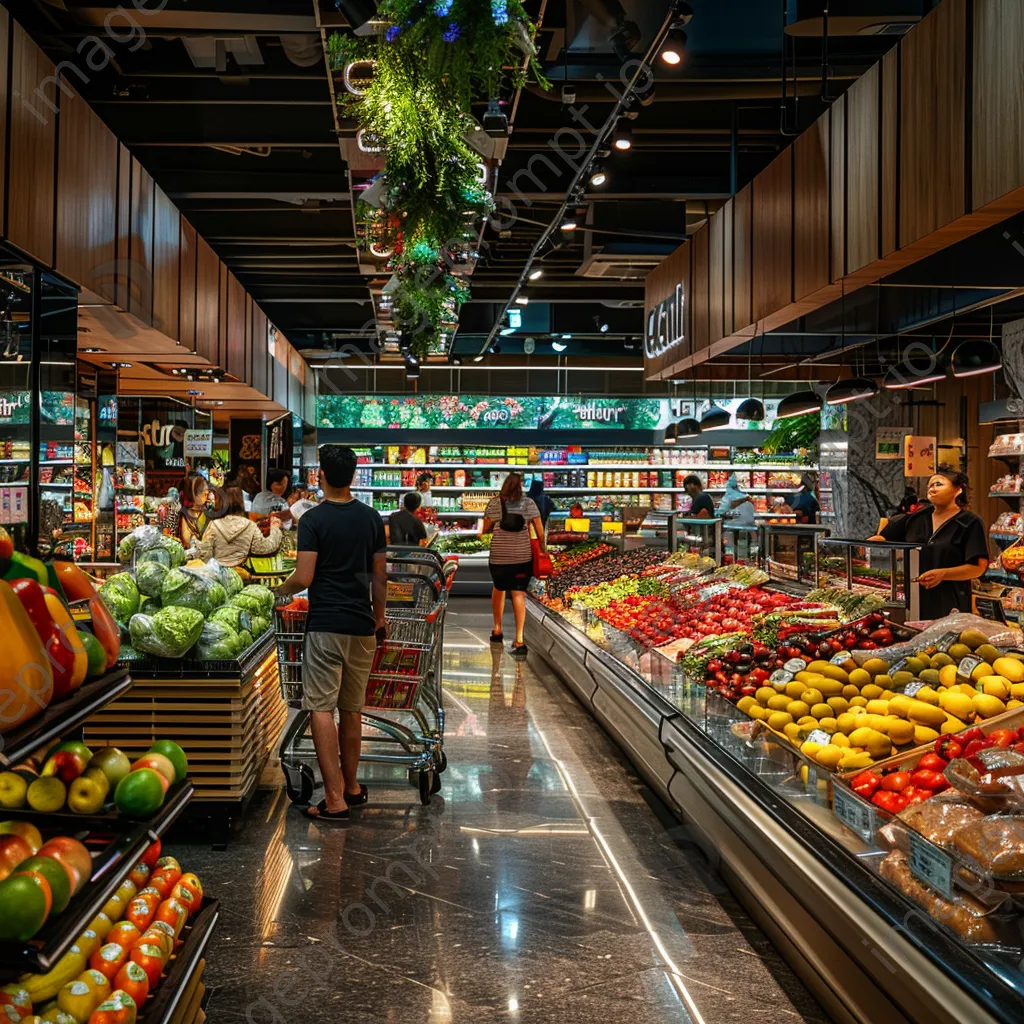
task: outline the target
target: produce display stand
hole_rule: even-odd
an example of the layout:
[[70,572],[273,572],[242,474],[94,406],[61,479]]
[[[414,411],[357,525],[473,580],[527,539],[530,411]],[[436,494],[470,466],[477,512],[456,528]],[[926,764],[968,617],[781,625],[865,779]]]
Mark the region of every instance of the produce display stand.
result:
[[189,816],[207,816],[227,830],[242,817],[270,755],[275,751],[287,717],[287,707],[280,694],[279,671],[273,632],[269,631],[236,660],[207,662],[148,658],[132,664],[133,689],[94,714],[85,724],[85,742],[91,746],[116,745],[132,757],[143,754],[158,737],[174,736],[188,756],[195,797]]
[[745,714],[723,701],[706,700],[703,687],[688,686],[679,667],[657,654],[604,648],[573,623],[528,594],[526,639],[531,651],[547,662],[623,749],[642,776],[685,823],[687,840],[720,857],[719,872],[834,1019],[869,1024],[895,1022],[1003,1024],[1024,1020],[1024,986],[1017,986],[1019,956],[964,944],[871,870],[881,855],[874,845],[856,835],[829,810],[831,783],[825,771],[810,771],[808,784],[801,782],[798,760],[774,745],[775,756],[766,756],[764,745],[750,742]]

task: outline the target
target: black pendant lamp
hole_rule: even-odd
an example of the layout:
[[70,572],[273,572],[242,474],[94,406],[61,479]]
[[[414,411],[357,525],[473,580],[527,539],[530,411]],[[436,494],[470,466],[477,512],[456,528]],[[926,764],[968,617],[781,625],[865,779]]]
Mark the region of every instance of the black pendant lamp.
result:
[[796,392],[784,398],[779,404],[776,414],[776,419],[784,419],[821,411],[822,405],[822,398],[810,389]]
[[706,431],[718,429],[729,426],[731,422],[730,414],[724,409],[713,402],[708,410],[702,417],[699,424],[701,431]]
[[677,436],[679,440],[696,438],[700,436],[701,432],[701,425],[699,421],[692,417],[687,417],[680,420],[677,425]]
[[663,443],[666,445],[675,445],[677,438],[678,424],[674,422],[665,427]]
[[825,404],[832,406],[846,404],[856,401],[873,397],[878,393],[878,385],[871,379],[864,377],[854,377],[837,381],[828,388],[825,395]]
[[765,417],[765,407],[761,400],[754,398],[748,398],[741,403],[737,410],[736,415],[737,420],[750,421],[762,421]]
[[961,378],[992,373],[1002,368],[1002,362],[1000,350],[994,342],[984,339],[973,339],[959,344],[953,351],[951,361],[953,377]]

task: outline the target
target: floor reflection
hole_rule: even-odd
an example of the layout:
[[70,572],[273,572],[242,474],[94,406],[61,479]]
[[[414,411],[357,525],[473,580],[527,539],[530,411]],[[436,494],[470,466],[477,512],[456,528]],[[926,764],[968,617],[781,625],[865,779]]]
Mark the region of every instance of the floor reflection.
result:
[[402,773],[376,766],[367,772],[372,802],[346,826],[313,825],[278,790],[261,793],[243,830],[225,853],[212,852],[200,840],[182,847],[181,857],[223,901],[224,917],[207,956],[211,1021],[319,1021],[485,1022],[495,1020],[561,1022],[702,1023],[824,1019],[820,1010],[702,860],[701,853],[660,822],[613,745],[556,679],[488,644],[489,610],[484,601],[455,600],[448,620],[445,657],[448,768],[441,793],[424,808]]

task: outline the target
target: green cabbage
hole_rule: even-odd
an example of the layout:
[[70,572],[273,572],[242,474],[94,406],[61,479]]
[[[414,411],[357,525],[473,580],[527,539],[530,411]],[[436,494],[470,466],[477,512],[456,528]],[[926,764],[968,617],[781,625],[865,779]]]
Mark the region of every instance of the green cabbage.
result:
[[255,638],[261,637],[266,631],[270,629],[271,621],[269,617],[256,615],[252,619],[252,626],[251,630],[252,634]]
[[193,653],[196,658],[203,660],[222,660],[235,659],[242,648],[238,634],[231,627],[219,622],[207,621],[203,627],[200,636]]
[[135,561],[136,566],[147,563],[159,564],[166,568],[171,567],[171,554],[166,548],[160,547],[154,547],[144,551],[140,551],[137,546],[137,552]]
[[151,598],[160,598],[164,581],[168,571],[167,565],[155,560],[146,560],[136,564],[135,579],[139,590],[141,594]]
[[126,564],[130,562],[136,546],[136,538],[134,533],[130,533],[121,539],[118,550],[119,559],[122,564]]
[[231,598],[229,603],[234,606],[241,608],[248,612],[252,616],[262,615],[264,610],[262,599],[249,594],[250,587],[246,587],[238,594]]
[[275,597],[273,592],[268,588],[259,584],[254,584],[244,587],[242,593],[259,601],[261,609],[265,615],[269,616],[275,604]]
[[161,600],[164,607],[173,606],[195,609],[205,617],[210,615],[213,610],[224,603],[226,596],[223,586],[202,573],[192,569],[175,568],[167,572],[161,593]]
[[233,569],[228,569],[225,574],[226,578],[225,588],[227,596],[229,599],[242,591],[244,585],[241,575]]
[[139,591],[135,581],[131,574],[127,572],[123,572],[110,576],[101,586],[99,592],[102,599],[116,621],[120,623],[127,623],[138,610],[140,599]]
[[216,609],[210,616],[210,621],[222,622],[237,632],[248,631],[251,627],[251,617],[247,610],[230,603]]
[[251,647],[254,641],[253,637],[250,631],[247,629],[239,632],[237,635],[239,639],[239,655],[250,647]]
[[132,645],[135,649],[162,657],[181,658],[199,640],[204,624],[204,615],[197,610],[185,607],[172,606],[161,608],[151,616],[140,614],[133,615],[129,625]]
[[138,610],[140,614],[147,614],[151,615],[161,607],[159,599],[153,597],[145,596],[140,600],[140,605]]

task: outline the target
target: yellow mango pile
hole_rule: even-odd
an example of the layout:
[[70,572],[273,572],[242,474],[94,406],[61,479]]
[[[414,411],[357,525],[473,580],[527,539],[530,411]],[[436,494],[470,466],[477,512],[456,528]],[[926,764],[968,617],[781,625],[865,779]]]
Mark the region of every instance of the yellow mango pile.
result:
[[894,672],[884,658],[875,656],[859,667],[852,657],[841,665],[815,660],[791,680],[763,686],[737,703],[740,710],[786,736],[802,753],[829,770],[849,770],[868,767],[902,748],[906,749],[934,742],[940,735],[956,732],[1024,705],[1024,654],[1002,654],[979,632],[970,630],[944,652],[932,647],[918,652]]

